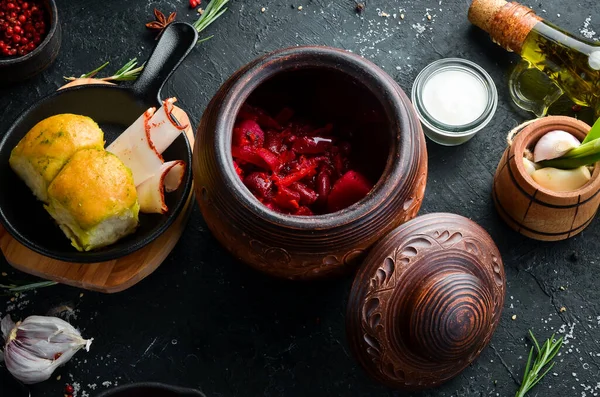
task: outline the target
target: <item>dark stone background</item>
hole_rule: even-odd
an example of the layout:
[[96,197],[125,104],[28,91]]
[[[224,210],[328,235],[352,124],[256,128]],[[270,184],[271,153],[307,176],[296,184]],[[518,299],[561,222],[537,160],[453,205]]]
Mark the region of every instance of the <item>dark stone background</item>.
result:
[[[429,180],[421,213],[452,212],[474,219],[493,236],[503,256],[508,281],[506,303],[501,323],[489,346],[472,366],[441,388],[422,393],[394,393],[372,382],[351,357],[345,338],[344,316],[351,279],[305,284],[280,281],[255,273],[233,259],[210,234],[196,208],[181,240],[165,263],[143,282],[122,293],[107,296],[59,285],[27,294],[12,302],[5,298],[0,301],[0,312],[18,319],[68,304],[76,309],[70,321],[95,340],[89,353],[81,352],[47,382],[32,387],[32,396],[61,396],[65,382],[80,384],[79,396],[96,393],[107,385],[144,381],[159,381],[195,387],[212,396],[402,395],[421,396],[514,396],[530,346],[525,337],[529,328],[542,340],[561,329],[568,339],[555,367],[531,396],[591,396],[600,393],[600,297],[597,274],[600,267],[600,225],[597,219],[581,234],[567,241],[546,244],[527,239],[507,228],[498,217],[491,201],[492,177],[510,129],[531,116],[518,111],[511,102],[506,87],[508,71],[517,58],[491,43],[487,35],[470,26],[466,16],[469,0],[370,0],[361,16],[355,14],[353,0],[232,0],[229,11],[205,32],[216,37],[198,46],[166,85],[165,95],[175,95],[196,124],[211,97],[228,76],[255,57],[277,48],[301,44],[322,44],[345,48],[368,58],[386,69],[407,93],[418,72],[430,62],[443,57],[463,57],[476,62],[489,71],[498,86],[500,101],[495,118],[487,128],[465,145],[449,149],[429,142]],[[133,56],[145,59],[155,43],[153,34],[145,28],[155,6],[165,12],[178,11],[178,20],[193,21],[197,17],[184,0],[156,1],[58,0],[64,38],[58,60],[42,74],[21,85],[0,91],[0,131],[30,104],[64,84],[62,77],[84,73],[109,60],[114,71]],[[593,25],[600,32],[600,7],[595,0],[568,1],[546,0],[532,5],[539,14],[573,32],[580,32],[588,15]],[[28,279],[12,269],[0,255],[0,270],[9,274],[0,281]],[[3,380],[1,396],[13,396]],[[378,8],[391,16],[387,18],[378,15]],[[416,23],[427,28],[419,35]],[[304,7],[300,12],[291,5]]]

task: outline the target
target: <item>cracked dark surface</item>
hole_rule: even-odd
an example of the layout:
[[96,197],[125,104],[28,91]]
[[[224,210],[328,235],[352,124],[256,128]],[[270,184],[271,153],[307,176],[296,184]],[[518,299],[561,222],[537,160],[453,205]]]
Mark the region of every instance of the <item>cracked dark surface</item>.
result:
[[[290,283],[265,277],[236,262],[211,236],[196,208],[184,235],[170,257],[155,273],[130,290],[114,295],[85,292],[61,285],[26,294],[13,303],[4,297],[0,302],[0,313],[9,312],[16,319],[46,312],[65,303],[76,310],[70,321],[95,341],[89,353],[81,352],[47,382],[32,387],[33,397],[61,396],[65,383],[77,382],[90,396],[105,388],[103,382],[123,384],[138,381],[157,381],[195,387],[212,396],[298,395],[357,396],[390,395],[424,397],[513,396],[521,378],[530,344],[525,338],[528,328],[541,340],[562,329],[567,341],[554,369],[530,396],[592,396],[600,392],[600,297],[597,274],[600,268],[600,225],[597,219],[581,234],[564,242],[544,243],[526,239],[505,226],[496,213],[491,198],[492,178],[509,130],[531,116],[518,111],[510,101],[506,84],[508,71],[518,58],[495,46],[484,32],[471,27],[466,18],[468,0],[367,1],[364,13],[356,15],[354,0],[231,1],[230,10],[203,35],[215,34],[213,39],[198,46],[166,85],[163,94],[177,97],[195,125],[218,86],[239,67],[267,51],[298,44],[323,44],[344,48],[367,57],[385,69],[408,93],[418,72],[432,61],[444,57],[464,57],[481,65],[492,75],[501,95],[498,110],[490,125],[465,145],[448,149],[429,142],[429,180],[421,213],[452,212],[472,218],[492,235],[502,254],[507,274],[507,296],[502,320],[487,350],[458,377],[438,389],[420,393],[394,393],[370,381],[352,358],[345,338],[344,315],[352,277],[330,282]],[[178,20],[193,21],[197,17],[184,0],[158,1],[58,1],[64,36],[62,49],[54,65],[42,74],[18,86],[0,89],[0,132],[29,104],[64,84],[62,77],[84,73],[109,60],[111,72],[134,56],[145,60],[155,43],[154,34],[142,26],[151,19],[154,6],[165,12],[178,11]],[[531,5],[543,17],[577,34],[591,14],[591,27],[600,32],[599,6],[594,0],[568,1],[549,0]],[[16,272],[0,256],[0,270],[20,281],[28,277]],[[378,15],[378,9],[391,15],[386,18]],[[418,34],[416,23],[427,29]]]

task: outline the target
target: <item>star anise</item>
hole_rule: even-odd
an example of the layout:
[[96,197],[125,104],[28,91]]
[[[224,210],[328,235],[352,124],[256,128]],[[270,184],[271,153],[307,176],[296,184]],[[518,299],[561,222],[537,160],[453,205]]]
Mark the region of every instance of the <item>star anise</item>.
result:
[[171,23],[175,20],[176,12],[171,13],[168,18],[160,11],[154,8],[154,15],[156,20],[148,23],[146,25],[147,28],[159,31],[159,34]]

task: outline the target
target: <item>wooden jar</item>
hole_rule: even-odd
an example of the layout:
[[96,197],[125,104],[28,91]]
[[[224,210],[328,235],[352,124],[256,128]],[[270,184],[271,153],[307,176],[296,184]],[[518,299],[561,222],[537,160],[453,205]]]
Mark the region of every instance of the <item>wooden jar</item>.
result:
[[[416,216],[423,198],[427,176],[427,155],[423,132],[410,100],[389,75],[368,60],[346,51],[325,47],[295,47],[277,51],[255,60],[238,71],[220,88],[206,109],[199,125],[193,159],[193,168],[196,196],[205,221],[215,237],[237,258],[259,270],[274,276],[291,279],[311,279],[327,277],[354,270],[368,249],[392,229]],[[377,171],[370,178],[378,181],[368,195],[356,204],[335,213],[315,216],[291,216],[272,211],[259,202],[245,186],[235,172],[231,151],[232,131],[238,111],[249,98],[251,102],[265,108],[287,105],[333,123],[342,122],[357,126],[353,148],[365,152],[364,159]]]
[[476,359],[490,340],[501,318],[506,288],[503,264],[498,250],[488,233],[469,219],[453,214],[436,213],[418,217],[402,225],[389,234],[371,250],[355,279],[350,296],[346,319],[348,339],[353,354],[369,375],[380,382],[394,389],[417,390],[438,386],[459,374]]
[[570,133],[582,141],[590,130],[590,126],[581,121],[566,116],[549,116],[535,121],[527,125],[518,133],[504,153],[497,168],[493,184],[493,200],[500,215],[510,227],[524,235],[537,240],[553,241],[566,239],[579,233],[592,222],[600,204],[600,163],[596,163],[591,180],[578,190],[567,192],[555,192],[539,186],[525,171],[522,159],[525,149],[532,150],[538,140],[550,130],[563,130]]

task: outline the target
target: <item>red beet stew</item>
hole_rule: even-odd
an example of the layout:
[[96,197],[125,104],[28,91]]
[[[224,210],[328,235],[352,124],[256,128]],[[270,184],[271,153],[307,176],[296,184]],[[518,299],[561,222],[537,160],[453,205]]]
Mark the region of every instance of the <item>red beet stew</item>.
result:
[[354,204],[366,196],[373,186],[366,176],[357,171],[350,159],[352,150],[349,137],[332,123],[316,125],[296,115],[295,111],[287,106],[281,109],[274,117],[262,109],[245,104],[239,112],[233,131],[232,152],[236,171],[247,188],[267,207],[278,212],[295,215],[311,215],[335,212]]

